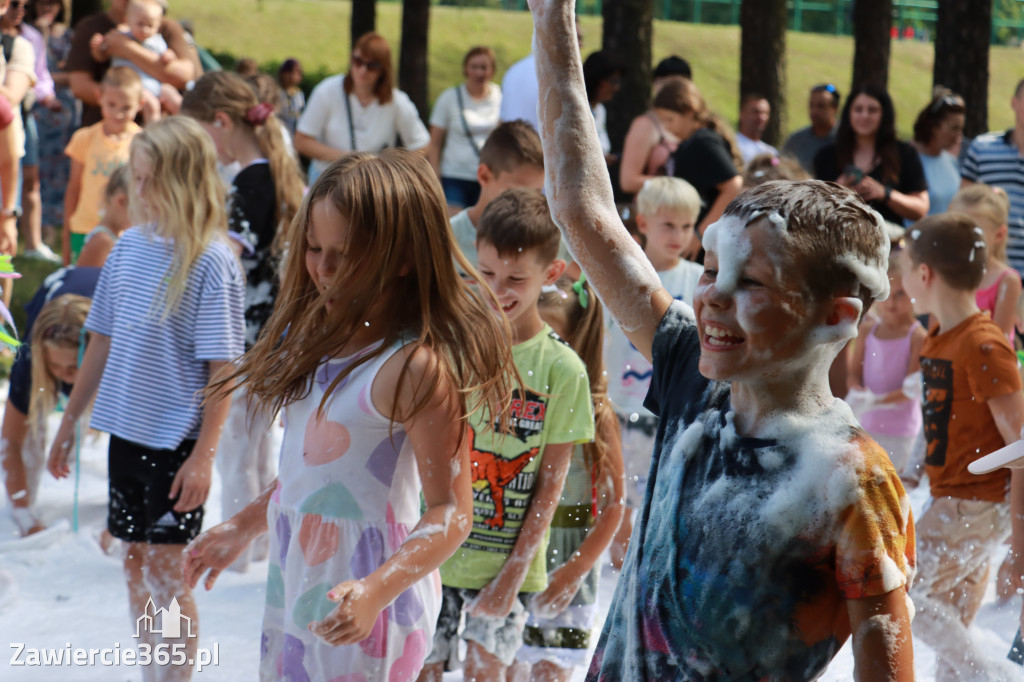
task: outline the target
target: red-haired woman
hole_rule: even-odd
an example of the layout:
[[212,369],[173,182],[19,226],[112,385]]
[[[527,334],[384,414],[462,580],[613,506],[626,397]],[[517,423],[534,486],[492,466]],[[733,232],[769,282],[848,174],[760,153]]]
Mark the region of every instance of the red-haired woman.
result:
[[310,183],[333,161],[352,151],[380,152],[384,148],[396,145],[400,136],[404,147],[415,150],[427,147],[429,135],[414,105],[406,94],[394,88],[394,76],[390,47],[383,37],[375,33],[366,33],[355,43],[348,73],[326,78],[314,88],[298,125],[294,143],[296,150],[313,160],[310,170]]

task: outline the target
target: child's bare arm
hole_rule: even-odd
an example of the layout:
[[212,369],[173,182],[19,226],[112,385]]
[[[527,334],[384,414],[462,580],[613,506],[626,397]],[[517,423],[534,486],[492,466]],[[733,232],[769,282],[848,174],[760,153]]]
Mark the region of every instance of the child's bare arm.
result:
[[1007,445],[1020,439],[1022,426],[1024,426],[1024,394],[1020,391],[1014,391],[1009,394],[990,399],[986,401],[1001,436]]
[[[172,482],[169,499],[177,499],[173,509],[181,514],[197,508],[205,502],[210,490],[213,462],[224,425],[230,409],[231,394],[217,391],[208,398],[203,408],[203,414],[198,437],[191,453],[179,469]],[[208,361],[209,373],[209,382],[213,383],[220,372],[231,363],[225,361]]]
[[607,433],[601,434],[608,449],[606,456],[606,480],[595,481],[600,498],[597,520],[573,555],[550,575],[548,588],[537,597],[531,610],[537,615],[554,616],[563,611],[573,599],[583,581],[612,541],[621,523],[625,509],[625,481],[620,429],[617,419],[607,420]]
[[113,239],[105,233],[99,232],[89,239],[83,247],[76,262],[76,267],[102,267],[114,245]]
[[254,539],[268,530],[267,521],[267,510],[269,502],[278,482],[276,477],[265,490],[245,507],[228,520],[204,532],[187,545],[182,554],[182,570],[184,581],[193,589],[200,578],[208,569],[209,573],[204,582],[205,590],[211,589],[220,573],[233,563],[249,544]]
[[573,0],[530,0],[535,24],[534,49],[538,74],[541,133],[545,159],[546,187],[552,215],[563,233],[576,261],[633,344],[646,358],[651,359],[654,333],[673,299],[661,285],[656,273],[639,246],[628,234],[616,211],[606,164],[601,150],[584,86],[575,29]]
[[55,478],[65,478],[70,472],[68,460],[76,435],[75,428],[98,389],[109,353],[112,338],[95,332],[91,335],[61,422],[50,451],[47,468]]
[[847,600],[847,604],[853,636],[853,648],[855,664],[855,679],[859,682],[914,682],[913,652],[910,617],[907,610],[907,596],[904,588],[899,588],[881,596]]
[[71,265],[70,226],[70,219],[76,210],[79,199],[84,168],[84,163],[72,159],[69,178],[64,200],[64,220],[62,230],[62,253],[64,266]]
[[537,484],[514,547],[497,576],[480,591],[471,608],[471,613],[476,616],[507,617],[527,574],[530,565],[542,545],[544,537],[554,515],[569,466],[573,447],[573,443],[547,444],[541,454],[543,459],[538,474]]
[[1017,320],[1017,307],[1020,300],[1022,287],[1020,278],[1012,274],[1003,276],[1000,280],[995,307],[992,319],[1008,337],[1012,336]]

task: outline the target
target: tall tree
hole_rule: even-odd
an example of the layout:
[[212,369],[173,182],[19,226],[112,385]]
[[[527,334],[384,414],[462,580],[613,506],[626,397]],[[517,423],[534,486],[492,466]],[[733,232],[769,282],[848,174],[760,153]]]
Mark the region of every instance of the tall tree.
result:
[[376,0],[352,0],[350,32],[351,45],[354,46],[358,39],[366,33],[375,31],[376,27]]
[[[963,97],[966,105],[966,118],[964,134],[970,138],[987,131],[987,106],[989,79],[989,47],[992,24],[992,3],[973,0],[939,0],[934,52],[933,84],[948,87]],[[999,93],[1007,98],[1013,93]]]
[[428,84],[428,35],[430,12],[430,0],[403,0],[402,26],[399,71],[399,87],[408,95],[419,111],[421,119],[427,121],[429,114],[427,106]]
[[864,83],[870,83],[887,88],[889,71],[892,18],[892,0],[855,0],[853,7],[853,27],[855,47],[852,86],[856,87]]
[[773,145],[779,145],[784,127],[786,54],[785,50],[787,17],[785,0],[743,0],[741,10],[740,96],[756,92],[765,97],[771,105],[771,116],[763,137],[764,141]]
[[[615,97],[607,105],[607,128],[613,149],[617,154],[621,151],[624,138],[633,119],[646,111],[651,97],[653,21],[654,0],[606,0],[602,5],[603,25],[602,48],[615,55],[624,67],[621,88]],[[611,174],[614,188],[618,189],[618,170],[613,166]]]

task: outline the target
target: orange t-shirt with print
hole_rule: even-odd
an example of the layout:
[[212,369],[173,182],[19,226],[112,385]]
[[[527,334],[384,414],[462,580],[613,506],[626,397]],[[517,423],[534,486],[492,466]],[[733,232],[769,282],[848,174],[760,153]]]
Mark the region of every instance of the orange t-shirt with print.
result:
[[967,468],[971,462],[1005,445],[987,403],[991,399],[1001,397],[1022,389],[1016,356],[1001,330],[985,313],[979,311],[948,331],[940,333],[937,328],[930,332],[921,350],[921,367],[924,384],[922,405],[927,446],[925,463],[932,495],[998,502],[1006,499],[1010,477],[1009,469],[1002,469],[983,475],[971,474]]

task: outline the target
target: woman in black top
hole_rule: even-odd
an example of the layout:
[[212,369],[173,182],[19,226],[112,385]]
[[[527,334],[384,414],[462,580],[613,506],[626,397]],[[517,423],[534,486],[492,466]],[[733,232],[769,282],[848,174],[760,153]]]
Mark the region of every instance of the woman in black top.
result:
[[674,154],[673,175],[692,184],[700,195],[702,204],[693,241],[684,253],[689,258],[695,257],[700,247],[699,237],[706,227],[718,219],[730,201],[738,195],[742,187],[741,171],[743,164],[731,131],[721,118],[709,111],[703,97],[691,80],[680,77],[672,77],[661,88],[655,98],[653,105],[666,129],[681,140]]
[[846,101],[834,141],[821,149],[814,158],[815,175],[818,179],[832,181],[853,189],[888,221],[901,225],[906,221],[915,221],[927,214],[929,205],[928,189],[920,159],[912,145],[896,140],[894,108],[890,96],[884,89],[871,85],[856,87]]

